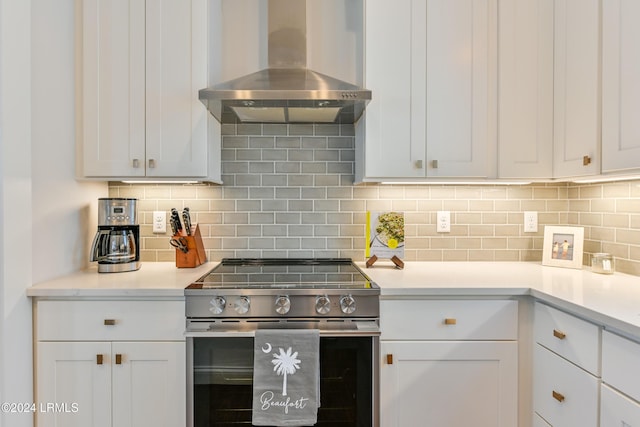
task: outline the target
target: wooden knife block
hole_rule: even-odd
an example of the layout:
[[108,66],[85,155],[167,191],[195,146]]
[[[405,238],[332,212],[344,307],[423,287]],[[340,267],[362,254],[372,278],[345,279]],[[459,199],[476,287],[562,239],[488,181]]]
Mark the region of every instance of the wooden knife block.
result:
[[192,232],[190,236],[185,235],[173,237],[183,237],[187,242],[187,247],[188,251],[186,253],[176,248],[176,267],[181,268],[194,268],[206,262],[206,252],[203,243],[199,226],[199,225],[192,226]]

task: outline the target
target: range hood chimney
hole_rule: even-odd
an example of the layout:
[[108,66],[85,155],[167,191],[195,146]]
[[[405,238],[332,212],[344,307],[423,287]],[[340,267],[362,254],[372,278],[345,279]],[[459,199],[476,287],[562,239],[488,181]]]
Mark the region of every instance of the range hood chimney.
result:
[[221,123],[353,123],[358,120],[371,98],[371,91],[329,76],[307,69],[306,14],[306,0],[268,0],[268,68],[199,91],[199,98],[215,118]]

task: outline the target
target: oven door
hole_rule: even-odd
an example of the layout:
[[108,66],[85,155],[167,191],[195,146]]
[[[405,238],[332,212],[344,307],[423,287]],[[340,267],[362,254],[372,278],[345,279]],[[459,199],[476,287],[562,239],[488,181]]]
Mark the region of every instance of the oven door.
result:
[[[251,426],[252,413],[253,353],[253,335],[244,333],[229,333],[218,336],[188,336],[188,412],[191,427],[212,427]],[[379,353],[378,348],[379,336],[345,335],[328,336],[321,333],[320,342],[320,404],[317,426],[378,427],[378,380],[377,376]]]

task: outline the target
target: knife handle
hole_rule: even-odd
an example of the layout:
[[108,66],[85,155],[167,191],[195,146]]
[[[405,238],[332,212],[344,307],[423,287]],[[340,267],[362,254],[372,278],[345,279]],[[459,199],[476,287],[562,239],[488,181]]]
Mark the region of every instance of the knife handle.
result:
[[190,236],[191,234],[191,227],[190,220],[188,212],[183,212],[183,218],[185,229],[187,236]]
[[176,235],[178,230],[177,230],[173,216],[172,215],[169,219],[170,226],[172,231],[172,236],[174,236]]
[[191,236],[191,223],[190,212],[188,206],[183,209],[182,215],[187,236]]
[[172,208],[171,211],[171,217],[172,229],[174,225],[175,226],[174,235],[181,234],[182,227],[179,214],[176,208]]

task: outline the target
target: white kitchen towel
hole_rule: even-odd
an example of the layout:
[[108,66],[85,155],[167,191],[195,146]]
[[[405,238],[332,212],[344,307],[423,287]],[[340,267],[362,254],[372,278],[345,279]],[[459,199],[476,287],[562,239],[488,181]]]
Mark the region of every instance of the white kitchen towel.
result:
[[254,352],[253,402],[252,423],[257,426],[311,426],[317,423],[317,410],[320,405],[319,366],[319,330],[259,330],[255,332]]

